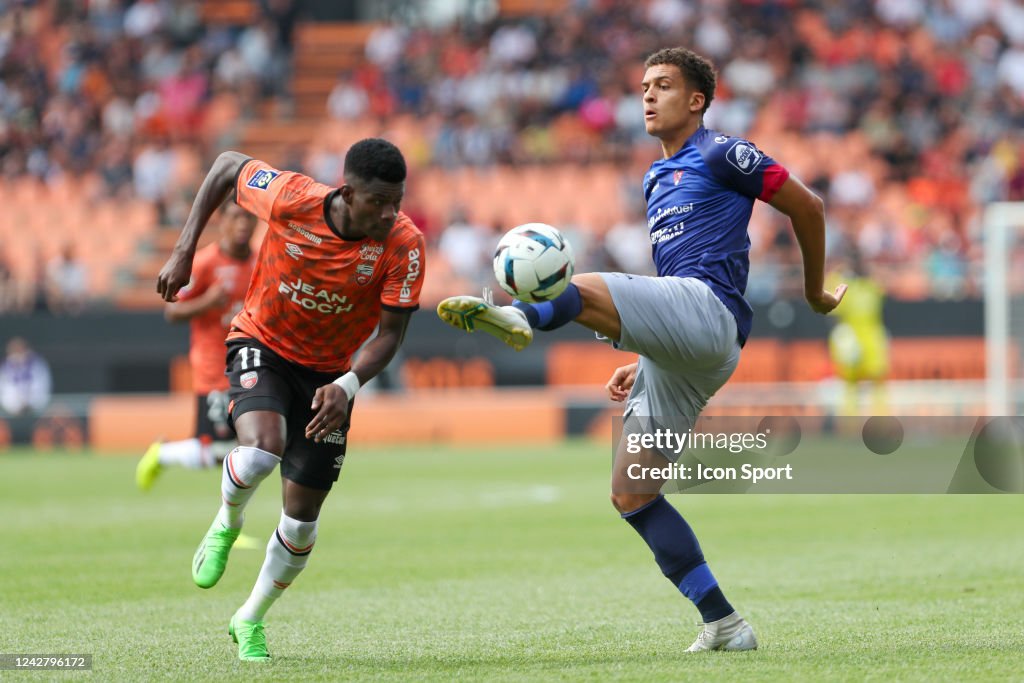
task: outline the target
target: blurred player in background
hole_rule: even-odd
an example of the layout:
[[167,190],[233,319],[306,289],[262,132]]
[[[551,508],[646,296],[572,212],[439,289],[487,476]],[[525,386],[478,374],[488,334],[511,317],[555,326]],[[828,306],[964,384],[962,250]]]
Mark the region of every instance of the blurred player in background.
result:
[[24,338],[12,337],[6,344],[6,356],[0,366],[0,406],[8,415],[15,416],[35,414],[43,414],[52,399],[52,373],[48,362],[30,346]]
[[885,385],[889,370],[889,338],[883,322],[884,289],[867,272],[859,252],[853,250],[848,254],[845,265],[829,277],[830,282],[842,280],[849,284],[842,304],[833,312],[839,320],[829,335],[829,351],[838,375],[845,383],[841,411],[843,415],[860,415],[860,386],[863,381],[872,384],[871,411],[875,416],[888,413]]
[[[606,387],[612,400],[626,402],[625,416],[636,418],[671,417],[678,433],[692,427],[705,404],[733,373],[752,324],[752,309],[744,298],[749,266],[748,224],[755,199],[763,200],[790,217],[803,257],[805,298],[814,311],[829,313],[843,296],[843,285],[834,292],[824,290],[825,230],[823,202],[795,177],[748,141],[705,129],[702,119],[715,94],[716,76],[710,61],[684,48],[669,48],[648,57],[642,85],[646,132],[661,141],[664,158],[654,163],[642,181],[657,278],[610,273],[578,274],[563,293],[550,302],[496,307],[485,297],[458,296],[444,300],[437,309],[441,318],[462,330],[484,329],[517,349],[531,343],[534,329],[553,330],[575,320],[622,349],[640,354],[638,362],[617,369]],[[756,649],[758,643],[751,627],[731,606],[708,567],[693,530],[660,492],[660,479],[640,487],[626,475],[630,464],[664,468],[666,456],[655,450],[628,455],[623,438],[616,452],[611,485],[613,505],[648,544],[662,572],[698,608],[705,626],[688,651]]]
[[[216,584],[225,570],[229,552],[242,527],[245,506],[262,480],[281,464],[283,508],[278,527],[268,541],[265,561],[249,598],[230,619],[229,633],[238,644],[239,659],[251,661],[269,659],[264,622],[265,613],[305,566],[314,545],[320,509],[342,468],[353,401],[357,390],[389,364],[403,340],[411,314],[417,309],[424,275],[424,241],[422,233],[399,209],[405,189],[406,163],[396,146],[380,139],[365,139],[352,146],[345,157],[342,188],[331,188],[299,173],[282,171],[233,151],[221,154],[204,180],[175,249],[158,277],[157,291],[169,302],[188,281],[197,241],[215,207],[234,191],[236,203],[269,224],[242,311],[233,319],[228,339],[229,408],[240,443],[224,460],[221,489],[222,506],[193,558],[193,580],[204,589]],[[351,357],[377,329],[376,337],[363,346],[354,364]]]
[[196,394],[196,429],[194,438],[170,442],[154,442],[147,450],[136,468],[136,483],[144,491],[150,489],[164,467],[175,466],[196,469],[218,466],[235,445],[235,433],[228,418],[228,379],[224,372],[225,344],[232,318],[240,311],[254,269],[256,257],[251,245],[257,222],[257,217],[231,202],[224,202],[219,215],[220,239],[197,252],[190,283],[179,294],[177,301],[165,304],[165,318],[174,323],[188,321],[190,325],[190,345],[189,360],[192,372],[193,390]]

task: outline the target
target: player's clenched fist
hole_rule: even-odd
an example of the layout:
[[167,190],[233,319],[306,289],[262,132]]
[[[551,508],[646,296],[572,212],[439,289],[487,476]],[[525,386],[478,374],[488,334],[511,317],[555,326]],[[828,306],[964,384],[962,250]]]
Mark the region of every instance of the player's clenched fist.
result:
[[189,283],[192,268],[193,254],[174,250],[172,254],[161,270],[158,276],[157,291],[166,302],[178,301],[177,294],[180,289]]
[[635,381],[638,363],[633,363],[616,369],[606,386],[610,399],[617,402],[622,402],[627,398],[632,387]]
[[316,412],[313,418],[306,428],[305,436],[312,439],[318,443],[322,441],[333,432],[343,426],[348,416],[349,404],[349,397],[340,386],[332,383],[321,387],[316,390],[311,407]]

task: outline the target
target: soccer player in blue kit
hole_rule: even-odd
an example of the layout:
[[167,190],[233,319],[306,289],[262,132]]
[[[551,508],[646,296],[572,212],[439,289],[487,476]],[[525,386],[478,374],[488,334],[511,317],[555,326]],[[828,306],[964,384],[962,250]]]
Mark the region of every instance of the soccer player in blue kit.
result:
[[[648,57],[642,85],[646,132],[661,141],[664,158],[654,162],[643,180],[656,278],[616,273],[579,273],[560,296],[545,303],[495,307],[487,297],[456,296],[442,301],[437,312],[444,321],[466,331],[484,330],[520,350],[532,341],[534,329],[553,330],[575,320],[620,349],[639,354],[638,362],[616,369],[606,388],[612,400],[626,403],[625,417],[670,416],[692,427],[707,402],[732,374],[751,329],[752,309],[743,297],[748,278],[750,241],[747,230],[755,199],[767,202],[790,218],[803,258],[805,300],[813,310],[824,315],[837,307],[847,287],[841,284],[833,292],[824,289],[825,229],[823,201],[790,173],[748,141],[704,128],[703,117],[715,94],[716,76],[710,61],[684,48],[667,48]],[[757,649],[757,640],[750,625],[730,605],[711,572],[691,527],[655,486],[640,491],[625,473],[630,462],[664,468],[666,456],[654,449],[628,455],[622,439],[616,450],[611,483],[611,503],[649,546],[663,574],[697,607],[705,625],[688,651]]]

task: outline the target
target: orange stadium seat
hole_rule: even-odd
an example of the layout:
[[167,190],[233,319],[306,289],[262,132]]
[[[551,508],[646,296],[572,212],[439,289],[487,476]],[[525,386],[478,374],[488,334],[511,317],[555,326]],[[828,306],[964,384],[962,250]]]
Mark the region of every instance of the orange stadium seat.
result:
[[810,340],[796,340],[788,342],[781,357],[783,363],[782,378],[789,381],[819,381],[832,375],[832,366],[825,339],[812,339]]
[[605,385],[616,368],[636,361],[636,355],[619,351],[609,345],[595,342],[556,342],[549,347],[546,360],[546,380],[549,385],[558,386],[585,385]]
[[892,339],[890,346],[891,370],[890,375],[891,379],[924,380],[981,379],[985,377],[985,339],[980,337],[902,338]]
[[502,16],[522,16],[553,15],[558,14],[564,11],[569,3],[568,0],[500,0],[499,5],[499,11]]
[[204,24],[222,24],[236,26],[249,26],[256,22],[260,14],[258,4],[253,0],[205,0],[201,6],[200,11]]
[[783,344],[777,340],[768,338],[755,338],[748,341],[742,352],[738,366],[729,381],[734,382],[775,382],[784,380],[781,371],[786,352]]

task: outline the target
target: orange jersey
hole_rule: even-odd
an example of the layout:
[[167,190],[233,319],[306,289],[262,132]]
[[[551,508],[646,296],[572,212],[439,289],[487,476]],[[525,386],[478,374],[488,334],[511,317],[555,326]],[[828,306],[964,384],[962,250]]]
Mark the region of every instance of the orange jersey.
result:
[[229,338],[253,337],[286,359],[315,371],[343,373],[350,368],[352,356],[376,329],[382,310],[409,311],[417,310],[425,263],[425,243],[422,233],[402,212],[385,241],[379,242],[368,237],[357,240],[344,240],[328,222],[327,211],[337,189],[319,183],[302,174],[274,169],[261,161],[249,160],[243,164],[236,180],[236,202],[269,224],[242,311],[234,318]]
[[201,394],[228,389],[228,380],[225,374],[225,342],[232,318],[241,310],[256,261],[255,251],[244,261],[235,260],[222,251],[216,242],[198,251],[194,259],[192,277],[188,286],[179,292],[179,300],[184,301],[197,298],[218,282],[228,293],[228,304],[210,309],[190,320],[191,337],[189,358],[193,376],[193,390]]

